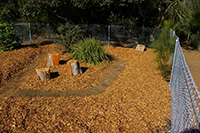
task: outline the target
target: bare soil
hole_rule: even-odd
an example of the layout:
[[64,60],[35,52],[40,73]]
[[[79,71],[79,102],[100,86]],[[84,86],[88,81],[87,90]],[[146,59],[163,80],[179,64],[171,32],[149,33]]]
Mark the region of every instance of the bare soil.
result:
[[199,52],[191,47],[187,45],[184,45],[182,49],[186,60],[186,62],[189,68],[195,82],[195,83],[199,90],[200,92],[200,52]]
[[0,67],[1,78],[0,99],[0,131],[3,132],[159,132],[163,131],[168,132],[170,128],[171,102],[170,96],[169,83],[163,79],[159,70],[157,70],[157,65],[154,60],[155,56],[152,49],[148,49],[143,52],[137,51],[133,48],[111,47],[104,47],[111,56],[113,60],[109,63],[104,63],[103,66],[94,66],[80,62],[84,73],[80,75],[74,76],[67,75],[65,62],[69,59],[69,55],[61,53],[61,58],[60,65],[51,67],[51,79],[46,82],[41,81],[38,77],[35,71],[35,67],[45,67],[47,63],[47,53],[55,51],[53,43],[49,45],[22,48],[18,50],[0,53],[1,58],[0,63],[4,65]]

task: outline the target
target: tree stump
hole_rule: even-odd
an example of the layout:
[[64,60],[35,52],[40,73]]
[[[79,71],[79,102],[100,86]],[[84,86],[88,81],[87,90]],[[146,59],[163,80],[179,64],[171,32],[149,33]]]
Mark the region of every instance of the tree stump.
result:
[[136,48],[136,50],[140,51],[144,51],[145,49],[145,45],[139,44],[138,44]]
[[48,67],[46,68],[37,68],[36,71],[41,80],[44,81],[50,80],[50,68]]
[[67,73],[70,75],[75,75],[82,74],[82,70],[81,70],[79,62],[76,60],[70,60],[66,63],[67,65]]
[[49,53],[48,56],[47,66],[50,67],[50,66],[59,65],[59,62],[60,58],[59,53]]

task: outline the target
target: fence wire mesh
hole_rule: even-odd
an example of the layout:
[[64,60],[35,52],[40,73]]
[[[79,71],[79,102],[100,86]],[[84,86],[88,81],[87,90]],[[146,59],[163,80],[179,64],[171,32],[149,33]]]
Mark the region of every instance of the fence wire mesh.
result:
[[[151,43],[157,39],[161,29],[157,29],[148,27],[134,27],[118,25],[112,25],[92,24],[84,24],[79,26],[83,27],[82,28],[84,37],[89,37],[89,36],[98,38],[101,41],[102,45],[107,45],[109,44],[115,46],[132,47],[136,47],[137,44],[143,44],[149,47]],[[14,28],[21,39],[21,43],[24,44],[38,44],[42,43],[46,41],[55,41],[56,37],[55,33],[56,34],[54,29],[49,26],[51,25],[42,25],[30,23],[15,23]]]
[[190,71],[187,65],[180,45],[179,38],[177,38],[176,43],[173,61],[172,66],[172,70],[170,82],[171,96],[171,132],[173,133],[186,132],[194,132],[198,130],[199,130],[199,122],[200,124],[199,117],[199,104],[200,106],[199,97],[199,92],[197,87],[193,79]]
[[54,38],[55,40],[55,35],[52,33],[54,32],[53,28],[49,25],[42,25],[30,23],[16,23],[14,24],[14,28],[16,32],[16,33],[20,38],[20,43],[25,45],[36,44],[46,43],[51,42],[52,42]]
[[107,45],[117,46],[130,47],[136,47],[137,44],[143,44],[149,47],[151,43],[157,39],[161,31],[161,29],[157,29],[148,27],[134,27],[119,25],[105,25],[94,24],[90,25],[82,25],[83,29],[84,29],[84,33],[86,37],[90,36],[95,37],[102,41],[102,44]]
[[159,29],[152,28],[148,27],[133,27],[117,25],[111,25],[111,31],[110,38],[111,44],[114,43],[114,45],[128,47],[136,47],[137,44],[143,44],[147,46],[145,47],[149,47],[151,43],[157,39],[159,34],[160,34],[161,30]]

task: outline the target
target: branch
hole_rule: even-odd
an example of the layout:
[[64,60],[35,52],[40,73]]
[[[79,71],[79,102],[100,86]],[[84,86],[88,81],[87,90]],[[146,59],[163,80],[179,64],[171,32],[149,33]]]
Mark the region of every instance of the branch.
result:
[[156,28],[160,28],[161,26],[161,22],[165,21],[164,20],[164,16],[168,11],[171,7],[177,5],[178,1],[179,0],[176,1],[171,3],[167,8],[161,17],[161,18],[160,22],[158,26],[156,26]]

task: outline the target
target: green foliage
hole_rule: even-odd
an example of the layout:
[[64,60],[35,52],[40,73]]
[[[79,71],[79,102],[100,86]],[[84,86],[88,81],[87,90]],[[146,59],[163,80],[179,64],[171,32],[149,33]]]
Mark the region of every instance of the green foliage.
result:
[[81,27],[77,25],[69,24],[71,23],[67,23],[64,25],[60,25],[62,26],[58,27],[56,36],[57,36],[56,42],[57,46],[57,47],[60,51],[62,48],[65,52],[69,52],[72,51],[73,48],[76,43],[81,39],[82,39],[82,34]]
[[190,28],[192,29],[190,29],[192,33],[197,33],[195,32],[200,31],[200,22],[199,24],[200,18],[200,7],[199,9],[200,5],[200,1],[198,0],[192,0],[192,4],[193,2],[192,7],[191,15],[190,24]]
[[9,11],[3,10],[0,13],[0,52],[5,52],[3,51],[11,50],[13,49],[15,45],[20,44],[18,43],[19,41],[19,37],[15,34],[15,30],[13,29],[12,25],[7,22],[7,19],[9,19]]
[[[3,1],[1,0],[0,3],[0,10],[1,14],[3,11],[4,13],[3,12],[4,16],[2,16],[3,18],[0,18],[2,20],[6,20],[6,22],[17,22],[17,18],[18,19],[20,18],[20,14],[19,9],[22,4],[21,5],[21,0],[9,0]],[[5,15],[8,13],[9,13],[9,15]],[[5,16],[7,18],[4,18]]]
[[4,10],[0,10],[0,22],[2,23],[6,22],[10,22],[11,18],[10,14],[9,16],[10,12],[9,10],[2,9]]
[[77,59],[82,60],[86,63],[88,63],[96,65],[101,65],[101,63],[102,61],[107,62],[109,61],[109,57],[108,54],[105,53],[105,51],[101,45],[100,41],[90,37],[80,41],[74,51],[71,55],[72,60],[73,59]]
[[177,28],[179,24],[172,25],[172,22],[170,21],[165,21],[164,23],[164,27],[163,27],[160,35],[158,39],[152,44],[152,48],[155,49],[156,56],[156,60],[158,63],[158,69],[160,69],[163,77],[165,78],[163,79],[169,79],[170,73],[171,68],[170,57],[171,56],[173,55],[176,41],[176,34],[175,36],[171,35],[173,34],[172,31],[173,31]]
[[8,23],[4,22],[6,23],[0,23],[0,52],[3,52],[8,50],[12,50],[14,47],[14,46],[18,44],[19,38],[16,36],[15,31],[12,26],[11,27]]
[[193,48],[198,50],[199,52],[200,50],[200,36],[198,30],[195,35],[195,33],[191,35],[189,40],[190,46],[194,47]]
[[198,0],[192,0],[191,3],[192,3],[191,14],[190,12],[191,16],[189,22],[189,31],[187,35],[188,35],[187,41],[189,41],[189,42],[193,48],[200,50],[200,37],[199,33],[200,29],[200,7],[199,9],[200,5],[200,1]]

